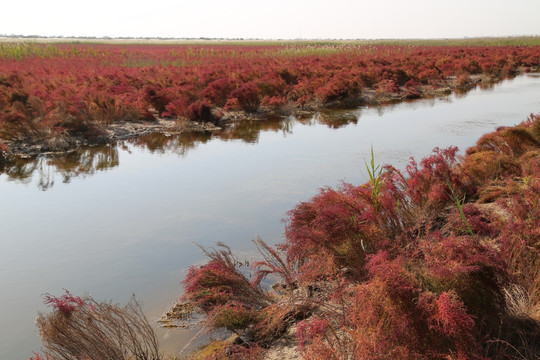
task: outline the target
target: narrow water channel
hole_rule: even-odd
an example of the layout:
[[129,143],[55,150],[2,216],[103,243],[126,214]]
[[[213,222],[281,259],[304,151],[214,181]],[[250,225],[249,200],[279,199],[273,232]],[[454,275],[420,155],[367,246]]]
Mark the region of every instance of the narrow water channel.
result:
[[[92,148],[60,157],[19,161],[4,168],[0,182],[0,359],[26,360],[41,347],[34,323],[37,311],[47,311],[41,302],[43,293],[62,295],[64,288],[77,295],[88,293],[97,299],[125,303],[134,292],[142,302],[147,316],[154,321],[181,292],[179,284],[187,267],[205,260],[194,243],[210,246],[221,240],[248,258],[253,254],[252,240],[257,234],[270,243],[281,242],[284,224],[280,221],[298,202],[307,200],[323,186],[338,186],[341,181],[356,183],[365,181],[364,162],[373,146],[377,162],[404,168],[411,156],[422,158],[435,147],[458,146],[462,150],[471,145],[483,134],[503,125],[514,125],[526,119],[529,114],[540,112],[540,76],[526,75],[500,83],[487,90],[476,89],[462,96],[452,95],[442,99],[422,100],[389,106],[319,114],[307,119],[270,120],[266,122],[245,122],[213,134],[193,134],[176,137],[154,136],[102,148]],[[167,351],[173,352],[181,348],[190,334],[180,330],[160,331],[160,340]]]

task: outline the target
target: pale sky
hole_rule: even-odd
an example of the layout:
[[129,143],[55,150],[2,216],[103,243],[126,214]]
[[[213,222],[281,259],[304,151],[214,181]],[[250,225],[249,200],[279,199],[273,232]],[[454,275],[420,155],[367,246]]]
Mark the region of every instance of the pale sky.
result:
[[164,0],[127,1],[103,0],[82,1],[72,0],[9,0],[2,3],[1,8],[0,34],[10,34],[52,36],[169,37],[197,37],[291,39],[298,38],[321,39],[333,38],[338,39],[431,38],[452,38],[494,36],[540,35],[540,0],[370,0],[275,0],[269,1],[245,0],[196,0],[192,1]]

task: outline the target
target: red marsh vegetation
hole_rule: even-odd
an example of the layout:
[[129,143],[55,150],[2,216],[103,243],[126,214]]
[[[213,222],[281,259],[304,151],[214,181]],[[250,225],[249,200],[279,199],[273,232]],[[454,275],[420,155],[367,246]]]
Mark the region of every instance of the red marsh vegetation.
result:
[[[275,249],[260,240],[255,241],[264,259],[251,265],[251,274],[246,273],[243,263],[222,243],[218,249],[203,249],[210,260],[205,264],[191,267],[184,281],[185,299],[206,314],[208,329],[227,328],[251,342],[242,351],[269,346],[277,339],[295,333],[299,353],[307,359],[535,359],[540,354],[540,116],[532,116],[517,127],[499,129],[484,136],[459,159],[456,148],[438,149],[419,162],[412,160],[404,173],[390,166],[378,167],[373,162],[366,164],[371,179],[363,185],[343,184],[339,189],[325,188],[309,201],[298,204],[288,215],[284,242]],[[280,280],[272,290],[265,290],[260,282],[269,275]],[[224,348],[196,359],[228,359]]]
[[90,141],[107,141],[106,127],[113,123],[155,121],[157,117],[202,122],[217,122],[231,117],[229,112],[294,114],[298,110],[316,110],[322,107],[346,106],[428,96],[456,89],[468,89],[481,79],[499,79],[533,69],[540,64],[540,46],[447,46],[330,44],[322,45],[149,45],[0,43],[0,151],[6,155],[15,142],[39,142],[41,151],[62,149],[73,145],[74,138]]
[[[411,160],[404,172],[390,166],[378,167],[373,160],[365,164],[370,179],[363,185],[343,184],[338,188],[324,188],[310,200],[299,204],[287,214],[284,243],[274,248],[260,239],[254,240],[262,257],[249,265],[220,242],[216,249],[203,249],[209,261],[190,268],[183,282],[185,292],[176,319],[185,319],[194,308],[206,316],[202,328],[211,331],[225,328],[239,335],[242,340],[213,343],[186,359],[202,360],[253,359],[269,360],[267,353],[284,344],[304,359],[537,359],[540,354],[540,167],[540,115],[532,116],[516,127],[503,127],[483,136],[459,158],[456,148],[438,149],[420,161]],[[46,355],[37,355],[32,359],[163,359],[151,328],[134,299],[125,307],[80,298],[67,293],[59,297],[45,295],[45,302],[53,307],[51,313],[38,316],[37,322]],[[275,281],[271,288],[263,285]]]

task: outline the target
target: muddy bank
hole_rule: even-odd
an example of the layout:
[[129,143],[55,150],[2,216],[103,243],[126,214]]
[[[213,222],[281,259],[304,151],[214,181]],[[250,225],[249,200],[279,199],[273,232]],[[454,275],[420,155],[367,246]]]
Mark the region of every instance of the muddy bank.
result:
[[5,140],[0,148],[0,162],[7,161],[17,157],[23,158],[30,157],[42,154],[61,154],[70,152],[85,146],[91,146],[102,145],[122,140],[139,137],[155,133],[162,133],[166,135],[174,135],[184,132],[213,131],[221,128],[212,123],[202,123],[182,121],[178,121],[171,119],[159,118],[151,122],[120,122],[111,124],[106,127],[94,129],[94,134],[87,136],[87,134],[72,136],[65,134],[58,134],[54,135],[46,134],[36,134],[32,136],[13,140]]

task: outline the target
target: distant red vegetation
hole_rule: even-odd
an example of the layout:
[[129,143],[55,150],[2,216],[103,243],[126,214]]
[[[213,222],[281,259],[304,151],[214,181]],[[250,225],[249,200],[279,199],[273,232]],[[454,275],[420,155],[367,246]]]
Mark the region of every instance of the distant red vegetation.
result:
[[99,45],[37,45],[3,45],[0,52],[0,138],[13,139],[32,135],[46,137],[82,135],[96,138],[102,134],[101,128],[113,122],[151,120],[157,115],[201,121],[216,121],[220,114],[211,110],[215,108],[235,109],[255,112],[262,108],[271,110],[282,109],[286,106],[315,108],[333,104],[359,104],[366,89],[375,90],[377,95],[397,95],[412,98],[422,96],[423,87],[437,88],[449,76],[459,76],[458,86],[467,86],[469,75],[482,74],[499,78],[513,75],[540,64],[540,51],[538,47],[452,47],[327,45],[313,46],[231,46]]
[[[185,298],[205,311],[211,328],[226,327],[259,344],[269,343],[283,335],[288,327],[295,325],[299,349],[305,359],[508,359],[537,358],[540,353],[540,177],[540,116],[532,116],[517,127],[503,128],[484,136],[459,159],[456,148],[438,149],[417,164],[413,159],[404,174],[390,166],[361,186],[344,184],[338,189],[325,188],[311,200],[299,204],[289,213],[284,242],[280,253],[257,240],[265,261],[257,262],[251,278],[229,250],[206,252],[211,260],[205,265],[192,267],[185,280]],[[270,273],[283,280],[272,292],[263,290],[260,281]]]

